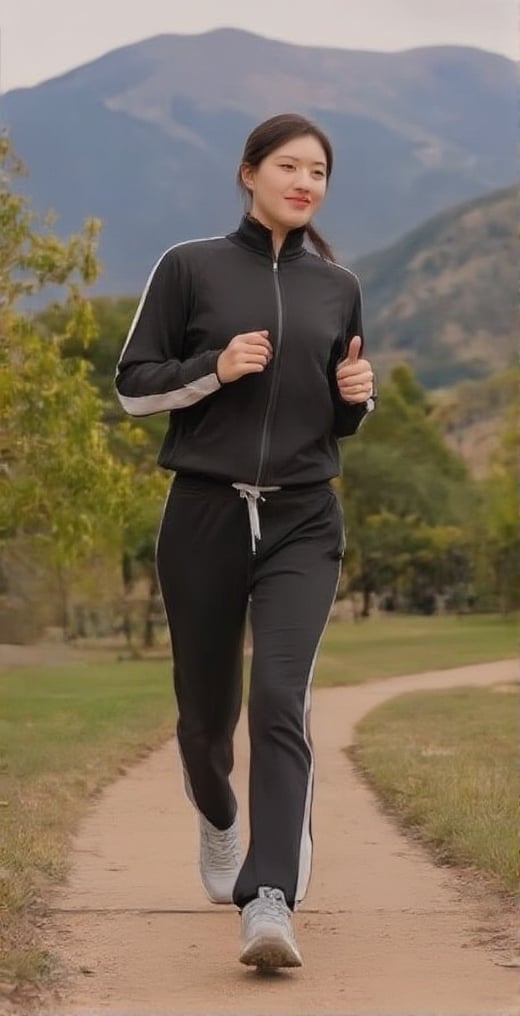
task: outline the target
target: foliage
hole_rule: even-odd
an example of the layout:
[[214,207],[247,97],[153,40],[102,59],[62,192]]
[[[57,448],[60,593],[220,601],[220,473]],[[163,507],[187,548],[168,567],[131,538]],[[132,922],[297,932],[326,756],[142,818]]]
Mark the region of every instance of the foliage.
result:
[[409,367],[403,365],[394,369],[390,379],[381,389],[378,410],[353,442],[345,445],[343,483],[347,522],[350,534],[347,564],[350,588],[363,593],[363,614],[369,613],[372,594],[386,594],[389,607],[399,605],[431,612],[435,607],[435,597],[444,592],[450,570],[448,560],[463,556],[463,538],[460,526],[463,517],[467,480],[464,465],[446,446],[439,430],[430,419],[430,408],[426,395],[416,381]]
[[504,611],[514,610],[520,601],[520,546],[518,468],[520,441],[516,405],[516,401],[506,411],[499,453],[483,486],[483,523],[487,545],[487,557],[493,576],[499,606]]
[[[128,472],[110,451],[102,401],[90,379],[91,367],[82,357],[64,358],[63,346],[71,340],[87,348],[96,338],[95,316],[83,290],[99,276],[96,246],[101,224],[95,220],[87,221],[82,232],[63,242],[51,233],[52,218],[48,217],[42,224],[30,210],[26,199],[15,192],[13,185],[23,171],[6,134],[0,138],[0,471],[0,547],[18,539],[29,540],[34,552],[58,572],[65,590],[69,573],[98,550],[117,542],[118,526],[129,480]],[[45,335],[36,327],[28,298],[57,285],[65,289],[61,328]]]
[[345,444],[342,484],[349,535],[347,561],[349,590],[362,592],[364,615],[368,614],[375,594],[388,609],[406,609],[429,614],[440,606],[466,610],[474,606],[512,610],[520,601],[520,587],[516,579],[518,556],[517,504],[512,431],[510,423],[504,453],[493,469],[492,474],[481,486],[470,476],[463,461],[447,446],[433,414],[430,401],[407,365],[398,365],[381,391],[378,410],[354,440]]

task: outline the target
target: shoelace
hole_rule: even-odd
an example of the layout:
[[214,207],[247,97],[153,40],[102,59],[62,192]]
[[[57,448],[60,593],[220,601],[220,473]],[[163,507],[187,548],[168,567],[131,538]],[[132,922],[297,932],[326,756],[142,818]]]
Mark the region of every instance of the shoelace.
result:
[[212,855],[212,863],[215,868],[225,870],[236,866],[239,849],[235,835],[231,833],[231,830],[211,830],[206,825],[202,825],[202,836]]
[[260,909],[264,915],[267,910],[270,919],[281,925],[286,929],[289,911],[283,892],[279,889],[260,887],[257,899],[252,902],[255,910]]

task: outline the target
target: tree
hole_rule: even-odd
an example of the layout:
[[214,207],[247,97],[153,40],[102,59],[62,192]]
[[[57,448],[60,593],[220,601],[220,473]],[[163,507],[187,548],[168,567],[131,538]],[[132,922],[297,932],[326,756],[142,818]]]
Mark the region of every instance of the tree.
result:
[[132,615],[131,600],[136,582],[141,578],[147,585],[147,601],[139,632],[141,645],[149,649],[155,644],[155,624],[160,604],[158,581],[155,563],[155,545],[162,507],[166,496],[170,478],[156,468],[152,459],[149,436],[133,423],[125,422],[120,429],[125,432],[126,444],[119,442],[120,454],[126,458],[135,457],[139,448],[140,458],[133,462],[131,494],[126,500],[122,514],[121,537],[122,541],[121,566],[124,593],[123,606],[123,626],[129,649],[133,656],[137,654],[135,635],[136,625]]
[[[114,369],[137,307],[138,299],[129,297],[117,298],[100,297],[91,301],[98,339],[83,350],[76,336],[65,341],[62,351],[64,357],[76,357],[83,352],[92,368],[91,379],[102,397],[104,406],[103,417],[108,426],[110,447],[117,460],[130,467],[132,478],[132,496],[127,500],[121,523],[122,536],[121,571],[123,591],[121,623],[130,653],[134,656],[138,653],[137,635],[141,636],[145,647],[152,648],[155,638],[155,624],[159,611],[159,593],[155,563],[155,543],[162,505],[166,494],[169,478],[157,470],[153,450],[160,442],[164,428],[164,419],[160,414],[138,421],[121,420],[121,413],[114,395]],[[51,305],[37,315],[38,326],[47,336],[57,329],[63,330],[65,311],[58,305]],[[138,583],[146,583],[148,591],[144,617],[136,616],[135,590]]]
[[491,567],[487,578],[492,584],[501,610],[505,613],[518,608],[520,604],[520,540],[519,517],[518,464],[520,442],[516,404],[512,404],[505,413],[500,449],[488,476],[483,484],[483,526],[485,533],[485,543],[488,561]]
[[[116,537],[131,475],[110,452],[106,425],[102,421],[102,403],[90,379],[90,366],[82,357],[64,358],[64,343],[73,340],[85,349],[95,338],[95,321],[83,289],[95,281],[100,270],[95,251],[101,223],[94,219],[87,221],[81,233],[63,242],[51,232],[52,218],[39,222],[24,197],[15,192],[12,185],[24,171],[8,138],[4,133],[0,141],[0,548],[20,540],[36,551],[59,576],[63,597],[63,611],[66,615],[68,578],[72,570],[102,548],[106,553]],[[28,307],[30,298],[42,293],[49,286],[65,287],[61,330],[43,335]]]
[[411,609],[427,611],[435,608],[437,598],[453,587],[469,581],[468,547],[463,524],[472,498],[473,486],[462,461],[445,445],[442,435],[430,417],[431,411],[428,399],[408,367],[404,365],[396,368],[381,390],[378,410],[353,442],[344,444],[342,485],[348,533],[346,564],[349,588],[362,594],[362,616],[369,616],[373,596],[387,594],[388,601]]

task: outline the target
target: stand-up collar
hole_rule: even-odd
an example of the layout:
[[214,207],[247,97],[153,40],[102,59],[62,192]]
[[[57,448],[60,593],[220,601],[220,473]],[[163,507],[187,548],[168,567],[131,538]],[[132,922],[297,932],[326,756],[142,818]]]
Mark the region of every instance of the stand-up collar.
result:
[[[274,255],[271,230],[256,219],[247,214],[242,219],[237,230],[229,235],[230,240],[273,259]],[[302,256],[305,250],[303,243],[305,235],[305,226],[289,230],[279,254],[278,260],[285,260]]]

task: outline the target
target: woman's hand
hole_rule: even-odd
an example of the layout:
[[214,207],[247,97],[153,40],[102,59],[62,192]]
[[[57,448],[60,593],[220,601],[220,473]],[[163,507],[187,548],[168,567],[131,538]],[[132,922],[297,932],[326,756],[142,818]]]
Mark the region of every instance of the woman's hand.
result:
[[245,375],[263,371],[272,359],[272,346],[268,339],[269,332],[265,330],[236,335],[217,359],[217,375],[222,384],[234,381]]
[[344,401],[355,404],[364,403],[373,393],[373,385],[374,375],[369,360],[359,358],[362,342],[360,336],[354,336],[351,341],[346,359],[339,363],[336,372],[336,376],[339,392]]

